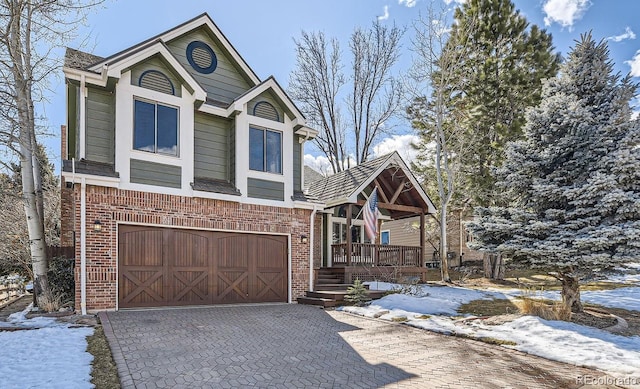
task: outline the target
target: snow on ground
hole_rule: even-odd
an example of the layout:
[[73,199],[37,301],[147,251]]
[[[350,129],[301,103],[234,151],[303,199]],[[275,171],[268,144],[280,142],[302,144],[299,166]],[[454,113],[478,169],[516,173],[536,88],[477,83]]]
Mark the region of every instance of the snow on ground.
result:
[[[613,308],[620,308],[630,310],[640,311],[640,285],[607,290],[585,291],[581,291],[581,301]],[[529,295],[534,298],[553,300],[561,300],[561,296],[560,291],[552,290],[524,291],[520,289],[505,289],[489,288],[488,291],[495,293],[501,293],[509,297],[513,297],[520,296],[524,294]]]
[[86,337],[93,334],[93,328],[89,327],[71,328],[69,324],[57,322],[54,318],[38,317],[27,319],[26,315],[32,307],[30,306],[22,312],[15,313],[9,317],[7,322],[0,322],[0,327],[19,327],[27,329],[14,331],[0,331],[0,388],[6,389],[19,388],[71,388],[75,389],[94,388],[90,381],[91,364],[93,357],[86,350],[87,344]]
[[[550,359],[600,369],[617,376],[626,375],[637,375],[640,371],[640,336],[626,337],[612,334],[606,331],[562,321],[549,321],[530,316],[523,316],[511,322],[500,325],[488,325],[479,320],[462,320],[452,317],[457,315],[456,310],[460,305],[476,299],[509,298],[522,294],[522,290],[494,290],[482,291],[457,287],[449,287],[421,285],[412,287],[411,294],[393,294],[371,302],[367,307],[344,307],[339,309],[356,314],[390,320],[399,317],[405,317],[408,325],[447,334],[462,334],[478,338],[487,337],[514,342],[516,346],[505,346]],[[640,286],[602,291],[586,291],[582,293],[583,300],[597,303],[606,306],[620,306],[618,299],[626,299],[624,304],[627,309],[640,309]],[[371,289],[388,290],[401,289],[400,284],[370,283]],[[559,298],[559,293],[554,291],[535,292],[534,296],[555,299]]]

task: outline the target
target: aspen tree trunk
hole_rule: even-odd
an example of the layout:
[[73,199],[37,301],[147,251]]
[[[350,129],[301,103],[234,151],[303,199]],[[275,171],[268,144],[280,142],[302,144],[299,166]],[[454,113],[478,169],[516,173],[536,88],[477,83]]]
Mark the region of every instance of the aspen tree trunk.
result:
[[[33,79],[30,54],[31,20],[31,4],[15,4],[10,8],[11,16],[8,37],[9,50],[12,56],[12,73],[15,84],[15,97],[17,112],[17,122],[19,130],[19,147],[22,183],[23,188],[22,192],[23,202],[27,224],[34,279],[34,292],[37,296],[49,291],[47,277],[48,266],[44,228],[44,217],[40,166],[36,156],[35,123],[33,104],[31,93]],[[26,7],[25,32],[22,31],[22,7]]]

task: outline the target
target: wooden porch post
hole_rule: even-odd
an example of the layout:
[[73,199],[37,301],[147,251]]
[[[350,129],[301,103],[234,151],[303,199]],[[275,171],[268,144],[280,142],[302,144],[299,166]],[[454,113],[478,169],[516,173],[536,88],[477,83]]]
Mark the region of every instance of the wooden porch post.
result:
[[418,265],[420,267],[424,266],[424,258],[426,249],[425,236],[425,213],[423,209],[420,215],[420,245],[421,249],[420,262]]
[[351,232],[352,226],[352,204],[348,204],[347,207],[346,214],[347,212],[347,227],[346,225],[347,231],[347,254],[346,252],[347,258],[347,266],[351,266],[352,246],[352,230]]

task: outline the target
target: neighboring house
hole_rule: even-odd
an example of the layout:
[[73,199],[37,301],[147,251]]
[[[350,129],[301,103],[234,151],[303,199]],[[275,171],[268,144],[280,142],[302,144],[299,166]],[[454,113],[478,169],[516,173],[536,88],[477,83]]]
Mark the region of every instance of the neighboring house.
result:
[[384,231],[373,242],[366,236],[361,209],[374,189],[377,189],[378,208],[380,213],[379,223],[392,220],[401,223],[414,217],[423,221],[435,212],[435,207],[398,153],[394,152],[366,162],[342,172],[326,177],[305,166],[304,181],[308,196],[317,200],[323,204],[322,225],[316,227],[323,247],[318,247],[322,255],[316,257],[315,268],[331,268],[345,282],[349,282],[355,277],[362,279],[374,277],[372,269],[402,267],[405,272],[420,274],[424,268],[425,239],[420,239],[426,232],[418,227],[418,238],[410,244],[394,245],[392,236],[390,242],[384,242],[385,238]]
[[302,192],[304,143],[318,134],[305,124],[305,119],[273,77],[260,80],[206,13],[172,29],[106,58],[67,49],[64,70],[67,92],[67,124],[62,135],[62,245],[75,246],[76,268],[76,307],[80,312],[124,308],[250,302],[291,302],[310,286],[314,216],[321,206],[308,200]]
[[[462,261],[473,261],[482,260],[482,253],[468,248],[467,243],[473,238],[464,227],[464,217],[460,218],[459,211],[453,210],[448,216],[447,242],[450,266],[459,266],[461,258],[460,255],[462,252]],[[419,218],[413,217],[406,219],[385,221],[381,227],[381,234],[386,237],[388,244],[397,245],[420,245]],[[437,266],[439,259],[437,252],[439,248],[439,228],[436,221],[432,220],[430,224],[434,227],[426,235],[426,240],[424,256],[425,263],[429,266]]]

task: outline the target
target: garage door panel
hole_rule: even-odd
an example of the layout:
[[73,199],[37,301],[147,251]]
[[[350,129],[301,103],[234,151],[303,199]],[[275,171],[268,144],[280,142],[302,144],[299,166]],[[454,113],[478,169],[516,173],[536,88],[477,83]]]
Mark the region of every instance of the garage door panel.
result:
[[281,271],[274,271],[272,272],[262,271],[256,274],[257,293],[256,297],[259,301],[272,302],[276,302],[286,300],[286,295],[282,291],[286,291],[287,279]]
[[249,264],[248,247],[247,237],[241,235],[235,236],[225,234],[217,238],[218,255],[215,259],[218,267],[221,268],[247,268]]
[[121,271],[120,284],[120,295],[123,297],[120,304],[124,307],[145,306],[154,306],[166,300],[165,295],[165,280],[163,268],[153,267],[138,268],[134,267]]
[[201,231],[139,226],[119,226],[119,306],[123,308],[132,307],[236,303],[257,302],[286,302],[288,295],[288,237],[225,232]]
[[217,296],[217,302],[221,303],[226,302],[231,303],[250,302],[249,283],[248,271],[237,271],[221,270],[218,274],[218,284],[216,296]]
[[209,291],[209,274],[208,267],[199,269],[187,268],[177,268],[173,267],[171,273],[173,287],[172,288],[171,301],[179,305],[195,305],[211,303],[211,297]]
[[124,260],[123,265],[132,266],[140,265],[145,266],[162,266],[163,262],[162,245],[163,239],[163,235],[162,231],[153,230],[151,231],[134,231],[121,233],[119,241],[119,251]]
[[168,259],[171,267],[208,267],[208,250],[209,238],[202,234],[191,232],[176,231],[171,234],[169,248],[172,252],[173,258]]

